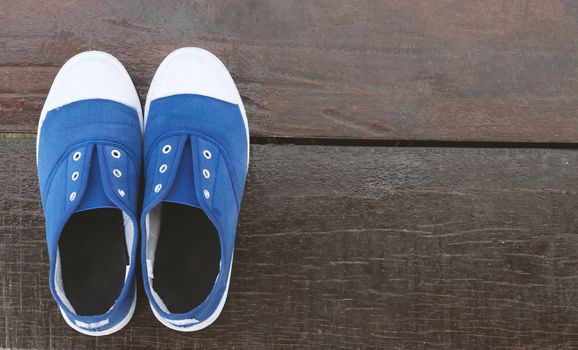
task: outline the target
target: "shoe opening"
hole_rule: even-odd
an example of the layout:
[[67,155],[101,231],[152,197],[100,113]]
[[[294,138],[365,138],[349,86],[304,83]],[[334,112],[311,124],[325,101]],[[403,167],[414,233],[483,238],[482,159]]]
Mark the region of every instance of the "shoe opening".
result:
[[150,231],[149,243],[154,245],[149,250],[153,256],[151,266],[154,272],[152,287],[163,305],[170,313],[187,313],[202,303],[208,296],[212,290],[220,270],[221,253],[219,236],[216,228],[201,209],[187,205],[169,202],[163,202],[151,213],[156,221],[162,219],[156,229]]
[[61,234],[58,247],[59,259],[57,263],[57,272],[62,276],[55,281],[61,281],[62,285],[57,285],[57,290],[62,289],[67,302],[76,314],[82,316],[91,316],[104,314],[110,309],[118,298],[122,290],[129,261],[125,237],[125,228],[122,211],[118,209],[102,208],[74,213],[67,222]]

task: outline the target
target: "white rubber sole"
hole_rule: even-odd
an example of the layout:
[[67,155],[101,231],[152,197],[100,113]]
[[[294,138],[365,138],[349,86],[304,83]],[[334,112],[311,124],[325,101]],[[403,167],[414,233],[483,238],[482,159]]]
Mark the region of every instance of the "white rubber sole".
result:
[[121,103],[135,109],[138,114],[142,134],[144,126],[142,110],[137,92],[128,73],[120,61],[110,54],[99,51],[86,51],[72,57],[61,67],[53,82],[40,115],[37,132],[36,154],[38,163],[38,145],[43,123],[49,111],[73,102],[89,99],[106,99]]
[[133,302],[129,311],[126,317],[120,322],[114,326],[106,330],[102,331],[92,332],[85,329],[79,327],[71,321],[68,318],[64,312],[60,309],[62,315],[67,324],[72,328],[81,333],[86,335],[93,336],[103,336],[112,334],[120,330],[128,324],[132,317],[134,313],[136,306],[137,294],[135,285],[135,290]]
[[[223,309],[227,299],[229,286],[230,282],[231,272],[229,274],[226,287],[223,298],[220,301],[218,305],[216,310],[203,322],[197,323],[188,327],[180,327],[173,324],[169,321],[158,314],[154,307],[149,303],[151,309],[157,320],[167,327],[174,330],[184,332],[189,332],[198,331],[203,329],[209,326],[216,321],[216,320],[220,315]],[[230,272],[232,268],[232,261],[231,266]]]
[[[184,47],[171,52],[160,64],[151,82],[147,96],[144,111],[144,123],[146,128],[150,104],[153,100],[179,94],[193,94],[206,96],[221,100],[238,105],[242,115],[245,127],[248,146],[250,143],[249,130],[246,112],[241,97],[231,76],[224,64],[214,55],[206,50],[194,47]],[[247,158],[249,161],[250,147],[247,147]]]

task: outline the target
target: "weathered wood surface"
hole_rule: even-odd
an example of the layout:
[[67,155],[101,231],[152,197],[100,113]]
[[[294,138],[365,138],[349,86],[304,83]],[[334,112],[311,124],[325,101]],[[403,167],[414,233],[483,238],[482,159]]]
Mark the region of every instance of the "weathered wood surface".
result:
[[180,46],[204,46],[222,58],[236,79],[248,111],[252,135],[259,137],[333,138],[408,140],[448,140],[566,142],[578,142],[577,117],[578,99],[578,4],[571,0],[386,0],[334,1],[330,0],[124,1],[0,0],[0,131],[33,131],[44,98],[59,67],[72,55],[88,49],[104,50],[118,57],[129,70],[143,99],[156,67],[167,53]]
[[47,282],[48,270],[42,216],[35,173],[34,140],[5,138],[0,143],[0,348],[19,349],[229,349],[349,349],[353,348],[412,349],[568,349],[578,346],[578,150],[510,149],[333,147],[285,145],[254,145],[247,189],[242,209],[229,300],[220,318],[208,329],[192,334],[175,333],[155,320],[141,291],[135,317],[122,332],[98,339],[80,335],[65,325],[50,295]]

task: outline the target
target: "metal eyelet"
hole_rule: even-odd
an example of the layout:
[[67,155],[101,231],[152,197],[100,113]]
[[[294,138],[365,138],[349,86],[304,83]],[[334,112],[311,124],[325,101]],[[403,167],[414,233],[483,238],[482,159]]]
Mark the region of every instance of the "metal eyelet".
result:
[[210,177],[210,173],[208,169],[204,169],[202,170],[203,176],[206,178],[204,179],[209,179]]
[[78,151],[73,154],[73,159],[74,161],[78,161],[81,157],[82,153],[81,155],[81,152]]
[[72,192],[69,197],[69,199],[71,202],[75,200],[77,194],[76,192]]
[[126,194],[124,190],[120,188],[117,190],[119,194],[121,197],[125,197]]
[[118,169],[113,169],[113,173],[115,177],[120,178],[122,176],[122,172]]
[[160,174],[161,173],[165,173],[168,167],[167,164],[162,164],[159,169]]
[[79,176],[79,172],[78,171],[74,171],[76,172],[73,172],[71,177],[72,181],[76,181],[77,180]]
[[205,150],[204,149],[203,154],[206,159],[211,159],[212,157],[212,155],[210,151],[209,150]]
[[205,198],[208,199],[210,198],[210,192],[206,189],[204,189],[203,192]]
[[118,159],[122,156],[121,155],[120,151],[119,151],[115,149],[114,148],[111,152],[111,154],[114,158]]
[[163,146],[162,151],[163,154],[167,154],[171,151],[172,147],[170,144],[166,144],[168,145]]
[[162,188],[162,184],[157,184],[154,188],[154,192],[156,193],[160,192],[160,191]]

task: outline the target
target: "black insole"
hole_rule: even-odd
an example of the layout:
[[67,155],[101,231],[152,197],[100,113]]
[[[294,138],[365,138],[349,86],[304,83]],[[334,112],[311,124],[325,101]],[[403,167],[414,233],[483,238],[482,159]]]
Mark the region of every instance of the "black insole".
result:
[[63,286],[66,297],[78,315],[88,316],[104,314],[110,309],[118,297],[123,287],[128,260],[122,213],[119,209],[93,209],[73,214],[65,226],[59,241],[59,248]]
[[162,206],[162,219],[158,242],[155,255],[153,287],[171,313],[184,313],[190,311],[204,301],[211,291],[213,287],[220,269],[220,243],[217,230],[201,209],[176,203],[164,202]]

